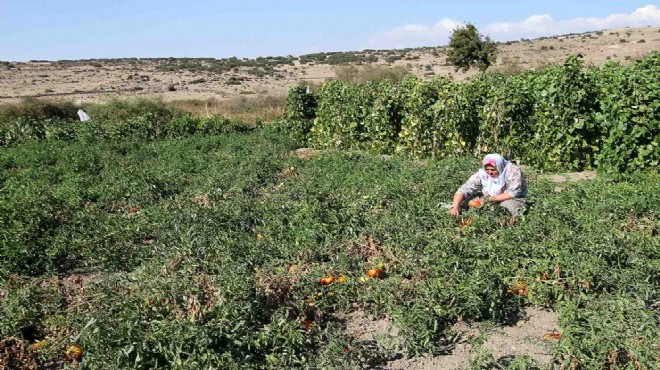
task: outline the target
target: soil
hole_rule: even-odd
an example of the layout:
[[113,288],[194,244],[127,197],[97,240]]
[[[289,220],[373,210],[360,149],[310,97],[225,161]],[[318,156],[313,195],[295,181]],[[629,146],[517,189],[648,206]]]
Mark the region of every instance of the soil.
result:
[[563,185],[568,182],[572,182],[596,179],[597,175],[597,171],[583,171],[581,172],[575,172],[559,174],[545,175],[539,176],[540,179],[548,180],[557,184],[554,189],[555,192],[559,192],[563,191],[564,187]]
[[[449,354],[437,356],[424,355],[419,357],[407,358],[401,353],[402,339],[399,335],[399,330],[388,317],[373,319],[360,310],[339,318],[346,324],[346,332],[358,340],[368,342],[376,342],[379,347],[398,350],[382,368],[390,370],[452,370],[467,369],[469,365],[469,357],[476,352],[485,350],[491,352],[495,361],[509,359],[518,356],[528,356],[535,360],[538,365],[547,366],[552,364],[554,341],[544,338],[545,334],[559,333],[558,314],[539,307],[529,307],[521,317],[514,320],[511,325],[491,328],[481,328],[460,322],[453,326],[453,330],[461,339],[454,346]],[[480,350],[472,345],[472,339],[485,335],[488,338]]]
[[544,176],[541,176],[542,179],[546,179],[556,183],[562,183],[576,181],[588,180],[592,180],[597,177],[597,173],[594,171],[584,171],[580,172],[576,172],[560,174],[556,174]]
[[306,159],[308,158],[317,156],[323,153],[323,151],[321,150],[317,150],[309,148],[300,148],[292,152],[295,155],[301,159]]

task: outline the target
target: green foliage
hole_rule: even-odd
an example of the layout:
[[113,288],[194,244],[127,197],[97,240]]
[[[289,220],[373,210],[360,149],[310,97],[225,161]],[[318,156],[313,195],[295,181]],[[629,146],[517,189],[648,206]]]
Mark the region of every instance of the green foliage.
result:
[[530,76],[525,74],[508,77],[498,74],[481,75],[479,83],[475,85],[474,94],[484,94],[483,104],[477,104],[479,119],[478,137],[475,149],[475,153],[482,154],[493,152],[498,152],[507,158],[528,160],[536,148],[530,145],[535,133],[532,117],[534,110],[534,104],[533,87],[528,82]]
[[293,139],[303,144],[306,142],[306,136],[310,131],[316,114],[317,98],[309,86],[298,86],[289,90],[285,112],[285,121],[290,134]]
[[386,82],[374,82],[354,84],[338,81],[329,81],[322,86],[318,93],[318,106],[314,123],[310,130],[309,138],[312,144],[328,148],[358,148],[389,152],[393,149],[395,135],[399,132],[396,124],[398,120],[397,114],[399,110],[396,104],[397,85]]
[[[425,166],[397,157],[388,160],[364,153],[331,152],[305,160],[285,155],[294,145],[285,134],[269,130],[190,137],[186,128],[206,121],[182,116],[169,132],[178,137],[145,141],[132,136],[89,141],[33,140],[4,147],[0,154],[0,336],[31,344],[46,337],[49,343],[37,354],[40,367],[62,360],[65,347],[75,340],[84,349],[83,368],[370,368],[382,366],[392,353],[348,335],[340,317],[354,311],[389,317],[398,329],[403,354],[442,353],[453,344],[452,324],[457,321],[504,323],[530,305],[544,305],[559,310],[562,336],[555,357],[567,366],[576,361],[583,368],[638,366],[652,368],[658,325],[653,304],[660,299],[656,276],[660,275],[657,213],[658,173],[653,171],[615,180],[607,178],[568,185],[562,193],[551,192],[553,184],[532,180],[528,183],[536,205],[515,226],[507,225],[499,209],[470,210],[474,224],[461,229],[437,202],[450,196],[479,164],[467,158],[428,161]],[[536,369],[530,358],[495,359],[484,352],[471,360],[474,368]],[[349,281],[324,287],[317,282],[321,276],[345,274]],[[359,280],[379,260],[386,271],[380,279]],[[529,284],[528,296],[512,296],[506,290],[520,280]],[[450,82],[436,80],[435,91],[443,92]],[[356,87],[336,81],[333,89]],[[308,331],[301,323],[305,319],[313,323]],[[410,111],[411,117],[424,117],[423,112]],[[429,106],[431,117],[438,107]]]
[[634,296],[607,294],[597,299],[587,297],[563,304],[561,322],[563,333],[567,338],[560,343],[566,351],[561,361],[568,365],[572,361],[578,363],[581,368],[644,368],[657,361],[657,354],[648,343],[657,343],[660,320],[658,315],[653,310],[648,308],[644,301]]
[[353,65],[346,65],[335,68],[335,73],[338,80],[349,82],[374,82],[378,81],[399,82],[411,73],[405,67],[401,66],[390,67],[386,66],[375,66],[371,64],[368,64],[360,67]]
[[63,101],[58,101],[42,100],[34,98],[27,98],[19,103],[4,105],[0,108],[0,127],[10,123],[21,118],[27,118],[36,120],[49,118],[65,120],[77,118],[77,113],[78,108],[71,102]]
[[26,117],[19,118],[10,123],[0,126],[0,146],[6,146],[33,140],[81,140],[124,139],[153,140],[166,137],[172,138],[198,134],[209,134],[213,135],[236,132],[247,132],[255,129],[254,125],[249,125],[237,119],[230,119],[215,115],[207,117],[196,117],[188,114],[164,115],[157,112],[150,112],[143,114],[136,113],[122,120],[112,120],[101,123],[97,120],[84,122],[76,121],[67,121],[53,118],[37,119]]
[[447,52],[447,61],[454,66],[456,71],[460,70],[467,71],[472,67],[476,67],[481,71],[485,71],[490,65],[494,63],[497,52],[496,44],[488,37],[484,38],[473,24],[468,24],[464,27],[459,27],[455,29],[450,37],[449,48]]
[[[398,83],[351,83],[336,81],[326,83],[315,98],[318,103],[317,112],[294,108],[285,122],[296,127],[296,136],[306,136],[314,146],[329,148],[360,148],[388,154],[396,152],[413,156],[437,158],[465,155],[480,156],[485,153],[498,152],[528,165],[547,170],[599,168],[612,172],[656,167],[660,160],[658,101],[659,53],[653,52],[631,67],[609,64],[599,68],[586,69],[580,56],[569,57],[564,65],[510,76],[498,74],[484,74],[460,84],[443,78],[423,81],[411,76]],[[315,117],[313,125],[296,117]]]
[[[553,307],[560,312],[562,336],[555,357],[565,365],[577,361],[584,369],[611,365],[653,368],[658,325],[654,305],[660,299],[656,276],[660,275],[657,213],[660,180],[656,171],[569,185],[560,193],[551,192],[553,184],[529,179],[529,188],[535,199],[534,209],[511,226],[498,209],[468,210],[474,222],[462,229],[437,201],[450,198],[455,190],[479,165],[471,159],[429,160],[425,166],[396,156],[388,160],[362,152],[332,152],[305,160],[286,154],[296,146],[287,135],[268,128],[210,136],[226,125],[225,121],[181,116],[164,127],[163,135],[147,141],[144,134],[81,140],[30,140],[1,148],[0,160],[0,336],[24,343],[40,367],[64,362],[64,349],[75,340],[85,350],[81,368],[139,369],[202,368],[371,368],[384,366],[392,351],[352,337],[339,317],[357,311],[390,318],[400,332],[400,349],[405,354],[442,353],[453,344],[452,324],[457,321],[504,323],[531,304]],[[472,359],[473,367],[537,368],[529,358],[494,359],[485,353]],[[421,93],[447,93],[450,81],[436,80],[433,91],[413,79],[405,81]],[[336,82],[324,86],[354,95],[376,86]],[[441,108],[430,104],[425,111],[397,109],[421,121]],[[506,290],[520,280],[529,284],[528,296],[512,296]],[[359,279],[380,261],[386,270],[380,279]],[[369,97],[372,107],[381,104],[400,92],[393,90]],[[320,277],[346,275],[347,283],[320,286]],[[38,351],[28,346],[43,338],[49,341]],[[353,134],[356,146],[369,144]],[[395,89],[398,85],[381,83],[377,87]],[[377,127],[374,117],[366,128]]]
[[542,73],[535,75],[531,82],[531,90],[534,95],[535,108],[532,117],[534,135],[528,143],[529,147],[526,158],[532,163],[546,162],[545,168],[560,168],[577,169],[588,168],[593,165],[596,153],[601,145],[602,136],[601,127],[597,125],[594,118],[598,108],[596,84],[592,76],[584,71],[581,56],[570,56],[563,66],[546,68]]
[[608,134],[604,140],[602,148],[596,159],[598,166],[609,172],[630,171],[646,168],[657,168],[660,163],[660,82],[660,52],[654,52],[628,69],[617,63],[610,63],[604,66],[600,73],[599,95],[600,111],[596,117],[597,121]]
[[435,79],[427,82],[411,77],[402,84],[400,98],[403,102],[402,115],[402,126],[398,136],[396,150],[400,152],[409,153],[417,157],[445,157],[465,155],[469,153],[473,147],[478,125],[476,114],[475,96],[476,90],[473,85],[458,85],[445,78]]

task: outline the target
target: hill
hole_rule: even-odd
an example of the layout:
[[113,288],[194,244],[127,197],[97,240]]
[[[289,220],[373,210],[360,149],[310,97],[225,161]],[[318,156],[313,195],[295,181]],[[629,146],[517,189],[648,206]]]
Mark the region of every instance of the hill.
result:
[[[477,72],[459,73],[446,63],[446,46],[393,50],[365,50],[358,52],[329,52],[287,57],[263,57],[254,59],[174,58],[143,59],[137,58],[15,62],[0,62],[0,104],[16,102],[25,97],[61,97],[78,102],[102,101],[112,97],[157,96],[167,101],[177,101],[191,110],[215,110],[219,104],[239,101],[239,106],[255,97],[276,112],[281,105],[284,96],[290,87],[303,83],[317,83],[336,76],[337,69],[346,65],[366,65],[399,67],[424,78],[442,75],[450,75],[457,79],[463,79]],[[580,53],[584,56],[587,63],[601,64],[610,60],[617,60],[625,63],[637,59],[660,46],[660,28],[655,27],[615,29],[535,39],[525,39],[500,43],[496,65],[491,69],[510,73],[562,63],[568,55]]]

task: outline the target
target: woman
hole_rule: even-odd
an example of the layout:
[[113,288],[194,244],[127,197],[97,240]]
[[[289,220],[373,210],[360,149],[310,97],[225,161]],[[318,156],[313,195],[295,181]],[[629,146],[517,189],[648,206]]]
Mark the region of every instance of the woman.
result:
[[483,196],[485,201],[499,204],[508,210],[512,215],[516,216],[525,212],[526,208],[526,203],[524,198],[527,196],[527,188],[523,173],[517,165],[507,161],[500,154],[488,154],[483,160],[483,168],[469,178],[457,191],[454,196],[452,207],[449,212],[454,216],[458,216],[463,202],[468,199]]

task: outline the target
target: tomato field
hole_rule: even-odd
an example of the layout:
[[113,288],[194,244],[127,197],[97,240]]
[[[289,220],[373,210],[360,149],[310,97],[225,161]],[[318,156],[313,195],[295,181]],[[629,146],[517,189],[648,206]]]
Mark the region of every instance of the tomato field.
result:
[[[382,129],[363,140],[353,131],[341,137],[348,151],[327,150],[305,159],[294,154],[303,139],[328,144],[326,131],[308,131],[320,127],[319,114],[350,114],[305,92],[294,90],[302,98],[290,101],[289,117],[295,122],[249,125],[227,119],[180,116],[164,119],[149,114],[102,124],[26,118],[0,127],[0,366],[9,369],[213,369],[278,368],[335,369],[384,368],[397,353],[412,357],[449,354],[457,342],[475,340],[454,332],[454,323],[497,325],[506,323],[532,305],[559,313],[559,333],[551,333],[553,364],[541,365],[528,358],[515,358],[504,365],[486,352],[470,358],[470,368],[655,369],[660,355],[660,256],[659,219],[660,174],[651,166],[657,158],[639,149],[659,139],[625,134],[638,126],[617,129],[600,138],[598,153],[581,150],[594,142],[575,142],[578,157],[539,150],[539,156],[574,168],[607,165],[622,171],[633,156],[646,171],[600,175],[594,180],[566,183],[560,191],[536,170],[526,170],[532,209],[514,220],[503,209],[484,207],[470,209],[456,220],[442,206],[479,166],[474,149],[495,139],[480,136],[476,147],[444,133],[442,138],[421,131],[389,142],[405,128],[388,126],[387,114],[397,115],[412,127],[413,116],[425,125],[424,91],[448,83],[407,80],[420,95],[408,96],[404,110],[392,109],[390,89],[375,90],[368,98],[378,102],[367,122]],[[388,317],[400,332],[396,348],[359,340],[347,332],[342,316],[359,311],[371,317]],[[621,99],[594,108],[598,118],[625,108],[629,118],[657,135],[657,111],[639,110]],[[515,88],[507,89],[516,102],[498,122],[505,126],[513,116],[543,115]],[[458,119],[471,102],[447,96],[448,116]],[[626,144],[638,148],[621,162],[604,151],[616,152]],[[359,85],[328,84],[321,89],[360,89]],[[332,130],[353,130],[337,117]],[[403,147],[411,156],[381,156]],[[491,118],[482,111],[472,130]],[[434,152],[440,140],[452,144]],[[512,153],[520,146],[507,137]],[[657,94],[657,86],[643,91]],[[622,85],[633,80],[620,76]],[[597,120],[582,127],[597,127]],[[469,83],[457,88],[474,89]]]

